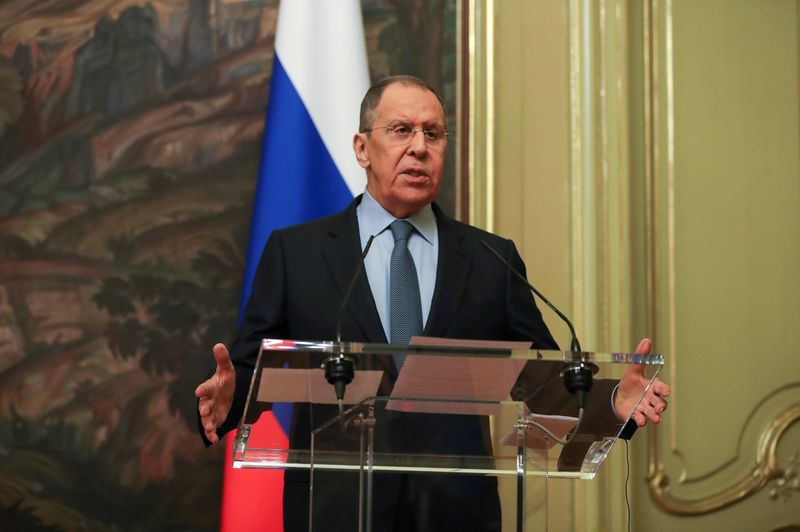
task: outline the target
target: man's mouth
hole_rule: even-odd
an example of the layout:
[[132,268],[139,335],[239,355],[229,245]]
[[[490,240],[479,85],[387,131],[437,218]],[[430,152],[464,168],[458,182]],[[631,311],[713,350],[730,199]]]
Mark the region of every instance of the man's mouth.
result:
[[403,171],[402,170],[401,174],[414,178],[427,178],[428,174],[425,171],[417,169],[407,169]]

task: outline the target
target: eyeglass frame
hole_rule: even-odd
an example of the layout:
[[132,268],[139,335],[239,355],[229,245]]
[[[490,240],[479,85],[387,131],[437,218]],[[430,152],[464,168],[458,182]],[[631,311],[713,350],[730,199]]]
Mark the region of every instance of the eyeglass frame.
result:
[[383,129],[391,132],[395,132],[395,129],[403,127],[410,129],[410,133],[408,139],[404,141],[400,141],[397,145],[406,145],[411,143],[417,132],[422,132],[424,141],[428,145],[436,145],[440,142],[446,140],[450,133],[445,128],[439,129],[437,125],[436,131],[442,133],[441,138],[431,139],[425,136],[425,131],[431,131],[431,127],[412,128],[409,124],[401,123],[397,124],[384,126],[377,126],[368,129],[364,129],[361,133],[370,133],[378,129]]

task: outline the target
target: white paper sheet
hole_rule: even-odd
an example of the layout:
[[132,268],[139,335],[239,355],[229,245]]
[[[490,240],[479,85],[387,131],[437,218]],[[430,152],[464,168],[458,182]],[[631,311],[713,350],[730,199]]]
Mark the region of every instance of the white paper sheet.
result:
[[[324,370],[320,369],[263,368],[256,401],[263,402],[289,402],[323,404],[337,404],[334,387],[325,380]],[[345,395],[343,400],[344,404],[355,404],[368,397],[376,395],[383,375],[381,370],[357,370],[353,380],[346,388]]]
[[[439,413],[473,415],[491,415],[499,413],[498,402],[506,400],[522,369],[527,361],[507,358],[496,358],[416,355],[407,357],[392,392],[392,398],[424,398],[432,401],[414,401],[392,400],[387,405],[387,409],[408,412]],[[418,337],[414,337],[409,344],[416,345],[496,349],[526,349],[530,347],[530,342],[506,342]]]

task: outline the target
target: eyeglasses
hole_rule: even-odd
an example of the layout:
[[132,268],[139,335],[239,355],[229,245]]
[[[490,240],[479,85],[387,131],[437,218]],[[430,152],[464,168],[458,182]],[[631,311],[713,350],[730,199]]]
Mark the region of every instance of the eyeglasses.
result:
[[448,135],[447,131],[440,127],[432,126],[421,128],[413,128],[407,124],[397,124],[386,126],[378,126],[370,129],[366,129],[362,132],[371,132],[378,129],[382,129],[386,131],[387,140],[391,143],[397,145],[405,145],[411,142],[416,133],[422,131],[424,139],[427,145],[437,147],[441,146],[445,141]]

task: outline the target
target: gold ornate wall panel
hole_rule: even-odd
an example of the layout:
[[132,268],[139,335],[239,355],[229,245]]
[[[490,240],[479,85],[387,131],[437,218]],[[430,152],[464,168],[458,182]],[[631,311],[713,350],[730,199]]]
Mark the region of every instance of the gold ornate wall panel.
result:
[[458,63],[466,65],[466,72],[460,73],[460,77],[467,86],[468,99],[460,104],[467,106],[469,118],[466,161],[468,169],[469,203],[466,210],[469,223],[490,231],[494,229],[495,195],[495,145],[494,141],[495,114],[494,81],[495,77],[494,0],[461,0],[459,7],[468,11],[465,17],[461,15],[463,38],[467,45],[466,60]]
[[[656,350],[669,356],[665,378],[675,389],[665,424],[639,432],[633,443],[635,462],[630,486],[635,530],[770,530],[800,523],[800,494],[797,489],[800,424],[796,422],[800,399],[800,371],[793,332],[800,319],[800,105],[797,0],[496,0],[494,7],[494,204],[494,230],[516,240],[529,267],[529,275],[574,317],[586,348],[621,350],[643,336],[653,336]],[[595,483],[561,489],[555,505],[572,516],[559,522],[562,530],[615,530],[625,528],[623,491],[624,455],[620,449]],[[560,323],[547,319],[559,341],[564,341]]]
[[[502,0],[495,3],[495,73],[494,83],[495,103],[495,197],[494,228],[498,233],[514,240],[527,262],[529,277],[537,282],[552,300],[568,307],[570,299],[569,273],[570,269],[569,158],[569,43],[568,4],[560,0],[530,2],[526,0]],[[563,326],[553,315],[544,316],[560,343],[568,339]]]
[[[495,3],[496,68],[495,89],[495,230],[516,241],[528,265],[528,277],[572,316],[586,349],[629,349],[633,346],[629,315],[632,309],[629,264],[628,150],[627,57],[627,8],[623,0],[502,0]],[[625,527],[624,496],[624,453],[619,450],[594,482],[550,482],[550,523],[554,530],[617,530]],[[544,318],[560,343],[569,343],[564,325],[547,311]]]
[[[635,294],[631,276],[632,255],[636,250],[631,244],[632,211],[630,197],[631,175],[629,40],[629,6],[625,0],[571,0],[570,5],[570,152],[569,197],[571,229],[570,249],[571,265],[570,274],[572,312],[586,348],[597,350],[631,350],[635,344],[631,317]],[[627,516],[624,495],[625,464],[623,448],[619,448],[605,466],[596,482],[584,484],[579,491],[584,503],[583,511],[577,507],[577,530],[620,530],[626,527]]]
[[619,349],[633,343],[630,316],[633,297],[631,279],[631,208],[629,196],[631,176],[629,126],[630,122],[628,9],[625,0],[571,0],[570,5],[570,104],[570,196],[571,218],[572,297],[576,320],[582,325],[584,338],[599,350]]
[[637,463],[647,466],[651,499],[636,493],[638,530],[706,530],[723,526],[733,530],[769,530],[800,522],[796,456],[800,454],[800,371],[793,332],[800,321],[800,96],[798,57],[798,4],[797,0],[743,1],[651,0],[632,10],[640,24],[633,33],[642,35],[641,76],[641,155],[636,160],[645,178],[633,191],[644,209],[645,231],[637,237],[647,251],[634,270],[648,291],[646,301],[639,300],[637,329],[654,336],[658,350],[668,356],[669,380],[674,392],[666,424],[650,432],[650,450]]
[[[552,300],[568,308],[570,299],[569,220],[569,54],[568,5],[561,0],[531,1],[525,0],[497,0],[494,4],[495,63],[494,94],[495,205],[493,219],[495,231],[515,241],[528,266],[528,277],[545,291]],[[575,530],[577,515],[582,515],[584,506],[572,483],[554,482],[550,487],[548,505],[551,527],[556,530]],[[568,341],[563,324],[551,314],[545,313],[545,319],[559,342]],[[535,513],[544,510],[541,501],[530,500],[529,509]]]

